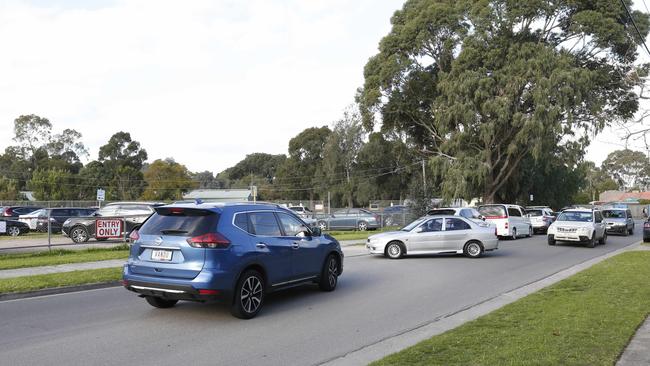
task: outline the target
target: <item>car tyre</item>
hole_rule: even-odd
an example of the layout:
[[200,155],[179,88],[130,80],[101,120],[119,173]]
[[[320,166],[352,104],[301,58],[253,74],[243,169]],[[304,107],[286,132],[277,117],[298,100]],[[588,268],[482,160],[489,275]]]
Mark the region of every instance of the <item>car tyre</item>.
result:
[[388,243],[385,250],[386,256],[391,259],[398,259],[402,257],[404,253],[404,248],[402,243],[397,241],[393,241],[393,242]]
[[551,236],[547,236],[547,242],[549,246],[555,246],[556,244],[556,240]]
[[533,236],[534,232],[533,234],[533,230],[532,226],[529,226],[529,232],[527,236],[528,238],[529,236],[529,238]]
[[599,244],[601,245],[605,245],[607,240],[607,234],[606,231],[603,235],[603,237],[599,240]]
[[361,222],[358,222],[357,227],[359,231],[364,231],[368,230],[368,226],[367,222],[363,221],[359,221]]
[[327,222],[323,221],[318,221],[317,225],[321,230],[322,231],[326,230],[327,228]]
[[15,226],[10,226],[12,227],[7,228],[7,234],[8,234],[13,237],[16,237],[20,235],[21,233],[20,228]]
[[265,294],[265,283],[261,274],[255,270],[246,270],[240,277],[237,283],[231,307],[231,314],[236,317],[242,319],[250,319],[256,316],[262,307]]
[[326,259],[323,266],[321,273],[319,284],[319,288],[323,291],[329,292],[335,290],[338,281],[339,271],[339,261],[335,254],[330,254]]
[[629,231],[629,235],[633,235],[634,233],[634,228],[631,228]]
[[179,301],[177,300],[163,299],[163,298],[152,296],[146,296],[145,298],[148,303],[152,306],[158,308],[170,308],[174,306]]
[[389,218],[386,218],[384,222],[384,226],[393,226],[393,219],[391,217],[387,217]]
[[518,238],[517,236],[517,232],[516,228],[513,228],[512,230],[512,234],[511,238],[512,240],[516,240]]
[[74,226],[70,232],[70,236],[74,243],[83,243],[88,241],[89,237],[87,230],[84,227],[80,226]]
[[595,231],[592,235],[591,239],[588,241],[587,246],[590,248],[595,248],[596,244],[596,236]]
[[476,241],[471,241],[467,243],[466,242],[464,249],[464,253],[467,257],[475,259],[475,258],[479,258],[483,255],[484,249],[483,251],[483,247],[480,242]]

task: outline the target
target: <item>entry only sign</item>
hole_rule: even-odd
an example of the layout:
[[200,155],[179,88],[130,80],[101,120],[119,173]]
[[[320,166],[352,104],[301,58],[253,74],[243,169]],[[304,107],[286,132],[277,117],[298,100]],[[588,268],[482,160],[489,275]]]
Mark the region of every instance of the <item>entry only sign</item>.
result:
[[96,219],[96,238],[121,238],[122,228],[122,223],[123,223],[121,219]]

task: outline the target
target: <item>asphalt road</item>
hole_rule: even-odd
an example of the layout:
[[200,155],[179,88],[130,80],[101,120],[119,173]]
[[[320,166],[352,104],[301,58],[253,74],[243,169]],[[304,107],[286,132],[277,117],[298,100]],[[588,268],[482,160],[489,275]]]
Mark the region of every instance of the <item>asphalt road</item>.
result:
[[545,236],[501,242],[499,250],[475,260],[457,256],[428,256],[391,260],[375,256],[348,256],[338,289],[332,293],[321,293],[314,287],[305,287],[269,296],[265,307],[256,319],[245,321],[233,318],[225,306],[183,303],[172,309],[153,309],[144,300],[121,288],[115,288],[0,303],[0,365],[180,365],[308,365],[321,363],[383,339],[403,332],[539,279],[581,262],[639,241],[642,232],[638,229],[633,237],[609,237],[607,245],[594,248],[568,245],[547,246]]

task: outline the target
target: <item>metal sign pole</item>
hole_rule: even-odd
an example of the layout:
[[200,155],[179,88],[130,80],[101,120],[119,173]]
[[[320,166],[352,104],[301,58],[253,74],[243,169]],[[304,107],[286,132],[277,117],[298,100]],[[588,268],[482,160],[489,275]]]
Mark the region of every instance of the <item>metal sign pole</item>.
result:
[[52,210],[50,209],[48,209],[48,217],[47,215],[48,224],[47,229],[48,227],[48,251],[51,252],[51,214]]

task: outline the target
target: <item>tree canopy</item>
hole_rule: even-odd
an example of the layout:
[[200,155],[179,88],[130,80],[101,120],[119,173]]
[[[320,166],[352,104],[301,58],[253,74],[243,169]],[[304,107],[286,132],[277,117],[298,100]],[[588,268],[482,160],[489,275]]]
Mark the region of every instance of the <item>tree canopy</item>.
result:
[[[540,162],[568,151],[576,154],[569,161],[579,162],[590,137],[612,121],[630,119],[638,108],[638,98],[633,92],[639,78],[628,77],[634,73],[638,38],[625,9],[618,0],[527,1],[497,0],[486,1],[452,0],[409,0],[392,16],[392,31],[380,41],[379,52],[369,60],[364,70],[365,82],[357,96],[365,126],[370,129],[380,122],[382,131],[396,131],[406,133],[429,154],[431,167],[446,179],[440,181],[443,195],[448,198],[481,196],[485,202],[504,201],[508,186],[517,186],[524,177],[520,173],[524,162]],[[635,11],[631,13],[643,37],[648,33],[648,15]]]

